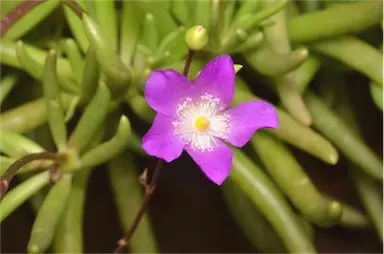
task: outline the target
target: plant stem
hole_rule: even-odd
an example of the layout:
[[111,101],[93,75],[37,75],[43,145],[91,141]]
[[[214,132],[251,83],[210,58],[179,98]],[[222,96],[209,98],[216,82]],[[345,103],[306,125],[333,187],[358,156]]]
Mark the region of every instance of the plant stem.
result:
[[0,185],[1,189],[0,190],[0,200],[2,200],[9,187],[9,184],[12,179],[16,173],[21,167],[30,162],[37,160],[48,160],[46,159],[58,161],[60,157],[60,155],[59,154],[52,152],[40,152],[42,153],[37,153],[29,154],[17,160],[11,165],[10,166],[5,173],[1,178]]
[[162,159],[158,159],[158,161],[155,169],[150,183],[145,185],[145,190],[144,199],[138,212],[136,215],[134,220],[130,228],[124,237],[118,241],[118,246],[115,250],[114,253],[121,253],[124,247],[128,245],[129,241],[134,233],[142,218],[145,212],[147,211],[149,203],[152,197],[157,184],[158,179],[160,174],[160,169],[161,169],[164,162]]
[[44,2],[46,1],[44,0],[25,0],[22,2],[16,7],[9,12],[1,19],[0,24],[0,38],[2,38],[12,25],[27,13],[35,7]]
[[[129,241],[137,228],[144,214],[147,210],[157,184],[158,178],[159,180],[160,171],[165,161],[159,158],[150,183],[147,185],[146,176],[146,171],[144,171],[144,181],[145,189],[144,198],[141,205],[139,210],[136,215],[132,224],[125,236],[118,241],[118,247],[114,251],[114,253],[121,253],[124,247],[128,245]],[[184,76],[187,77],[194,53],[194,50],[189,50],[188,55],[185,62],[183,73]]]
[[194,53],[194,51],[190,49],[189,48],[188,54],[186,59],[185,64],[183,71],[183,75],[187,77],[188,79],[188,74],[191,64]]

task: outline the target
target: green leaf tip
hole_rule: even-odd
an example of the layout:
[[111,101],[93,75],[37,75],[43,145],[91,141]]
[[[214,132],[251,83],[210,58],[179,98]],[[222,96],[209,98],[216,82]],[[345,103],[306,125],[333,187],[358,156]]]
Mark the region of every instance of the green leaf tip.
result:
[[31,244],[33,245],[28,245],[28,253],[40,253],[40,248],[35,244]]
[[333,217],[340,217],[341,219],[342,211],[342,204],[341,206],[340,202],[336,201],[332,201],[329,205],[328,210],[330,216]]
[[237,74],[243,67],[243,65],[238,64],[234,64],[235,73]]

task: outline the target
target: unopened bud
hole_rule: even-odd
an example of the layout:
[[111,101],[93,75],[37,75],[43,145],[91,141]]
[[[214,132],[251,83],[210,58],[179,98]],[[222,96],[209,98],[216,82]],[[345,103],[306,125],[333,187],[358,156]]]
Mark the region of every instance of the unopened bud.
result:
[[185,42],[187,46],[190,50],[198,51],[201,50],[208,44],[209,38],[207,30],[202,26],[198,25],[196,25],[187,30],[186,34],[185,35]]

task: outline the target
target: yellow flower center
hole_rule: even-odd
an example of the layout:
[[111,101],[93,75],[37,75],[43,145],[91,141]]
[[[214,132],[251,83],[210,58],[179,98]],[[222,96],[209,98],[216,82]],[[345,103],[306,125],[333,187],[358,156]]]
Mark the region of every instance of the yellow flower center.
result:
[[204,131],[208,129],[210,124],[209,119],[204,116],[200,116],[195,119],[195,123],[194,124],[197,130],[198,129],[200,131]]

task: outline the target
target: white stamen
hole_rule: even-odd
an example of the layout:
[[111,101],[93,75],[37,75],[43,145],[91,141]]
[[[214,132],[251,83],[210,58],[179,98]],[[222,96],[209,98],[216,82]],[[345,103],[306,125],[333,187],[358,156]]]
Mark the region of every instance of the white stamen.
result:
[[[220,99],[208,94],[204,94],[196,101],[194,103],[190,97],[185,98],[180,104],[177,109],[177,119],[172,123],[175,128],[175,133],[185,144],[189,144],[194,150],[203,151],[211,151],[217,146],[216,142],[216,138],[226,138],[230,128],[230,116],[223,112],[224,108],[220,106]],[[205,117],[209,123],[209,128],[200,131],[196,126],[196,120],[200,117]]]

